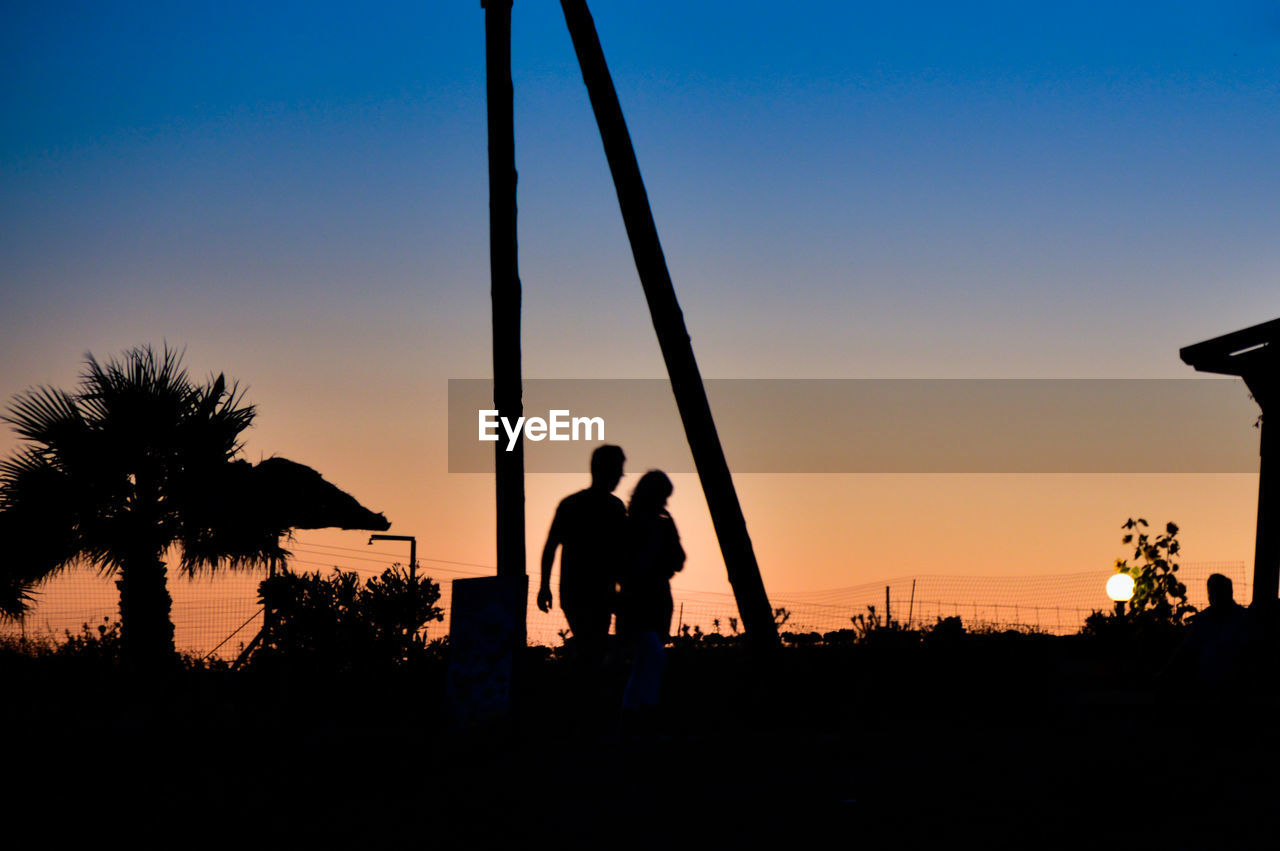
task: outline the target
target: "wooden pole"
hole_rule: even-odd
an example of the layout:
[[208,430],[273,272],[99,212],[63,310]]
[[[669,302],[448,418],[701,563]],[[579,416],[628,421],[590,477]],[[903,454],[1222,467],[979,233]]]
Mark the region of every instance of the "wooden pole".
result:
[[766,645],[778,644],[777,630],[728,465],[720,442],[690,340],[666,264],[632,144],[591,15],[584,0],[560,0],[605,149],[630,244],[692,454],[703,487],[744,627],[751,642]]
[[917,580],[913,578],[909,602],[909,611],[905,629],[911,629],[914,607],[914,599]]
[[1261,425],[1259,485],[1255,546],[1255,559],[1252,596],[1256,611],[1269,620],[1274,620],[1277,597],[1280,592],[1280,535],[1276,525],[1280,517],[1280,458],[1276,457],[1280,450],[1264,411]]
[[[510,60],[510,32],[512,0],[481,0],[485,11],[490,203],[490,250],[494,381],[494,405],[500,416],[514,423],[522,414],[521,338],[521,285],[518,274],[516,219],[516,183],[513,116],[513,91]],[[495,443],[497,570],[499,576],[524,576],[526,571],[522,436],[508,452],[506,440]]]
[[1238,371],[1261,411],[1259,422],[1259,482],[1255,537],[1255,557],[1251,600],[1254,618],[1270,631],[1280,627],[1278,596],[1280,592],[1280,484],[1280,440],[1275,429],[1269,427],[1268,408],[1275,408],[1280,382],[1280,358],[1273,343],[1265,352],[1266,356]]

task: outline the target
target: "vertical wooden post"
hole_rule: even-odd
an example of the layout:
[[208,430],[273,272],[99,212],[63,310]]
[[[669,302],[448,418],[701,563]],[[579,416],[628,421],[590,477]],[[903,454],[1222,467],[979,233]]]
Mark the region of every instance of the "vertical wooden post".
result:
[[614,182],[627,234],[695,464],[701,481],[745,629],[752,642],[776,646],[778,639],[776,626],[736,492],[713,419],[688,332],[671,281],[632,144],[586,0],[560,0],[579,61]]
[[1277,597],[1280,592],[1280,531],[1276,525],[1280,520],[1280,460],[1277,456],[1278,447],[1264,411],[1260,428],[1260,453],[1259,488],[1255,545],[1255,558],[1252,597],[1256,609],[1266,618],[1274,620]]
[[913,619],[914,603],[914,599],[917,580],[913,578],[909,601],[909,608],[908,617],[906,623],[906,629],[911,629]]
[[[494,405],[501,416],[514,423],[522,414],[521,340],[520,322],[521,292],[517,261],[516,202],[517,175],[515,165],[510,40],[512,0],[481,0],[485,13],[490,202],[490,246],[494,385]],[[509,452],[505,440],[495,443],[497,564],[498,576],[524,577],[526,572],[523,467],[523,441],[520,437]]]
[[1268,417],[1280,396],[1280,318],[1182,348],[1179,353],[1182,360],[1199,371],[1241,376],[1262,412],[1260,443],[1259,490],[1255,547],[1254,584],[1252,595],[1254,614],[1272,629],[1277,627],[1278,591],[1280,584],[1280,537],[1275,526],[1280,520],[1280,470],[1277,466],[1280,440],[1268,428]]
[[1278,347],[1273,342],[1262,352],[1265,356],[1248,365],[1238,371],[1261,412],[1259,422],[1259,480],[1255,538],[1255,556],[1251,602],[1255,619],[1273,633],[1280,628],[1280,536],[1280,434],[1269,420],[1269,410],[1279,407],[1276,400],[1280,398],[1280,356],[1276,352]]

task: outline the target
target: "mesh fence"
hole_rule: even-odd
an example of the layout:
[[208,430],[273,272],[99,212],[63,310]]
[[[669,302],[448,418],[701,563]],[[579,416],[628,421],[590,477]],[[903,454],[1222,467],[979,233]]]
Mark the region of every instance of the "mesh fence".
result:
[[[907,576],[824,591],[770,593],[783,631],[821,634],[853,627],[852,619],[874,607],[877,618],[888,617],[908,627],[927,627],[940,618],[958,616],[969,629],[1017,629],[1059,634],[1076,633],[1091,612],[1111,608],[1103,587],[1112,571],[1104,570],[1036,577]],[[262,614],[256,591],[262,575],[220,574],[191,579],[170,577],[176,643],[181,651],[234,658],[262,627]],[[22,622],[0,624],[0,635],[59,639],[117,618],[118,592],[111,578],[70,569],[39,587],[35,607]],[[676,591],[674,628],[729,635],[741,629],[735,600],[730,593]],[[315,545],[295,548],[293,570],[327,573],[336,567],[368,577],[377,575],[404,557],[390,552]],[[1233,579],[1237,601],[1248,602],[1252,592],[1245,562],[1195,562],[1182,564],[1178,575],[1187,586],[1190,602],[1199,607],[1206,605],[1205,579],[1212,573],[1221,573]],[[488,566],[441,561],[421,564],[419,570],[439,583],[445,622],[427,625],[429,639],[447,634],[452,578],[494,574]],[[543,614],[535,606],[536,578],[531,576],[527,619],[529,643],[558,646],[569,628],[559,609]]]
[[[906,576],[878,582],[822,591],[770,595],[783,631],[824,633],[851,628],[856,615],[886,617],[910,628],[928,627],[941,618],[958,616],[969,629],[1005,629],[1032,630],[1054,634],[1078,633],[1086,617],[1095,611],[1111,609],[1114,605],[1106,596],[1104,586],[1113,571],[1104,570],[1036,577],[984,577],[933,575]],[[693,594],[676,600],[678,622],[705,632],[713,631],[730,632],[736,612],[731,595]],[[1213,573],[1222,573],[1233,580],[1237,600],[1249,601],[1251,588],[1245,562],[1199,562],[1180,565],[1178,576],[1187,585],[1189,601],[1200,608],[1208,604],[1204,581]]]
[[[225,574],[191,579],[169,577],[168,586],[173,602],[171,616],[175,630],[175,643],[180,650],[202,655],[214,652],[233,658],[253,637],[262,626],[261,606],[257,599],[257,586],[262,576],[244,574]],[[96,633],[96,626],[118,619],[118,592],[114,578],[98,575],[86,570],[68,570],[37,587],[35,605],[22,621],[0,623],[0,635],[23,636],[33,639],[65,640],[67,633],[79,634],[85,630]]]

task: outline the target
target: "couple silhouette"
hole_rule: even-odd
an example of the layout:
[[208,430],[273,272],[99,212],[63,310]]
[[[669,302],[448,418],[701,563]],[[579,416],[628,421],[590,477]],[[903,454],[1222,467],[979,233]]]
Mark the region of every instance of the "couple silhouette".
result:
[[542,612],[550,612],[553,601],[549,580],[557,549],[561,549],[560,606],[568,622],[579,659],[588,666],[601,666],[606,653],[611,622],[616,613],[618,638],[632,650],[633,665],[623,698],[624,709],[651,707],[657,703],[673,609],[670,578],[684,567],[685,555],[674,523],[665,506],[674,486],[662,471],[650,470],[637,482],[627,506],[613,493],[622,478],[625,455],[619,446],[602,445],[591,454],[591,486],[564,498],[558,505],[543,551],[537,605]]

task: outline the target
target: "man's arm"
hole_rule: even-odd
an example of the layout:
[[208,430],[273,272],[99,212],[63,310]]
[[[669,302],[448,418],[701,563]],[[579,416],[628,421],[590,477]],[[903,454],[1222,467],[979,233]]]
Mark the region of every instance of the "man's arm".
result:
[[552,567],[554,563],[556,550],[562,543],[559,527],[559,509],[549,531],[542,555],[541,562],[541,577],[537,600],[538,608],[545,613],[550,611],[552,604],[552,596],[550,586],[550,578]]

